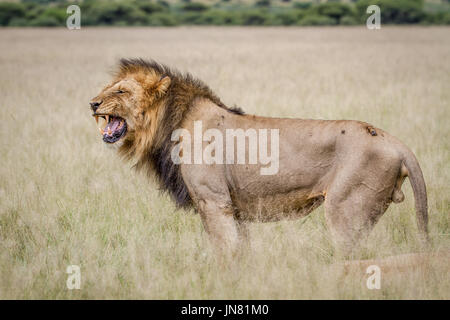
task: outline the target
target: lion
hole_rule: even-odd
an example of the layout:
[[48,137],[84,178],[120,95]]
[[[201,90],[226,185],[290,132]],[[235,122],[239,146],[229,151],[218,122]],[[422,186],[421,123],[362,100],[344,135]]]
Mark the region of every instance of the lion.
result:
[[[367,236],[392,202],[397,203],[405,200],[401,188],[405,178],[409,177],[415,199],[417,224],[422,240],[428,240],[427,225],[428,220],[426,187],[420,166],[412,151],[397,139],[383,130],[362,121],[271,118],[245,114],[240,108],[228,108],[206,84],[190,75],[181,73],[157,62],[140,59],[122,59],[112,81],[90,103],[94,118],[106,122],[99,127],[104,143],[116,146],[120,155],[129,160],[134,159],[136,168],[156,177],[162,189],[170,194],[178,206],[198,212],[205,230],[216,247],[234,250],[249,241],[248,224],[252,222],[267,222],[304,217],[324,203],[326,223],[337,248],[348,255]],[[179,146],[184,138],[174,139],[175,130],[182,129],[192,133],[200,120],[203,134],[208,130],[225,135],[227,130],[275,130],[278,134],[278,166],[276,174],[261,175],[262,163],[203,162],[189,163],[173,161],[174,149],[181,155],[192,152],[185,145]],[[203,137],[199,139],[201,147],[207,147],[213,142]],[[274,135],[267,138],[269,144],[276,145]],[[249,155],[251,148],[245,144],[245,155]]]

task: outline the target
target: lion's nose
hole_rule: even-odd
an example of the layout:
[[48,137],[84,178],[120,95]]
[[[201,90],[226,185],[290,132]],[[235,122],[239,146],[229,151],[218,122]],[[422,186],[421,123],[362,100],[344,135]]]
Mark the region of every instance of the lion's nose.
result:
[[96,111],[100,105],[103,101],[98,102],[96,101],[92,102],[90,102],[90,105],[93,111],[96,112]]

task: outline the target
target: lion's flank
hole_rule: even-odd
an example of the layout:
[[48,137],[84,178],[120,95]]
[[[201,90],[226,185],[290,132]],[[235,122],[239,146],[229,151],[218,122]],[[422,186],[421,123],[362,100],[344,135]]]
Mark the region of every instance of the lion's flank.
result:
[[230,108],[224,105],[221,101],[206,84],[190,75],[189,73],[183,74],[162,64],[152,61],[148,61],[141,59],[121,59],[117,76],[122,77],[129,75],[146,73],[155,74],[162,78],[169,77],[171,81],[168,89],[161,101],[159,102],[162,114],[158,117],[159,119],[156,124],[151,124],[157,126],[151,143],[142,154],[135,154],[136,150],[133,150],[133,141],[129,140],[125,142],[120,152],[127,157],[133,156],[137,156],[138,160],[136,167],[137,169],[146,168],[150,174],[155,173],[162,190],[169,192],[176,202],[178,207],[192,207],[192,201],[189,194],[181,174],[179,165],[174,164],[171,158],[171,151],[175,144],[171,139],[172,132],[180,127],[183,120],[192,106],[195,99],[200,98],[208,99],[220,107],[232,113],[239,114],[243,114],[242,110],[238,108]]

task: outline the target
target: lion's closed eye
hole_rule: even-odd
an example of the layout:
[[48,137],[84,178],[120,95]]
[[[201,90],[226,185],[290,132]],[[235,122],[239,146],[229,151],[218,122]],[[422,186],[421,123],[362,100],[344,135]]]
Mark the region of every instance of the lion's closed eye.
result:
[[115,93],[120,94],[122,94],[126,92],[123,90],[118,90],[116,91],[115,92]]

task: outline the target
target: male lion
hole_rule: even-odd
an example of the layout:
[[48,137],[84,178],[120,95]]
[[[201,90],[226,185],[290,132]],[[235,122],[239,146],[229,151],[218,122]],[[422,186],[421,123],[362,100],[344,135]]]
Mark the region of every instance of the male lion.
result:
[[[128,159],[135,159],[137,168],[143,168],[157,177],[162,188],[172,195],[178,206],[191,207],[200,213],[203,224],[212,241],[221,248],[235,249],[239,242],[248,238],[247,222],[256,221],[277,221],[282,219],[303,217],[325,202],[326,222],[338,247],[348,253],[369,233],[391,202],[401,202],[404,198],[401,187],[405,177],[409,177],[414,193],[418,226],[423,238],[427,240],[427,198],[425,182],[417,160],[411,151],[397,139],[382,130],[360,121],[334,121],[270,118],[246,115],[239,109],[227,108],[205,84],[188,74],[184,75],[156,62],[139,59],[122,59],[113,81],[100,92],[90,103],[96,121],[102,118],[106,120],[106,126],[100,129],[104,142],[117,145],[119,153]],[[193,133],[195,121],[202,121],[202,130],[212,129],[225,134],[226,129],[279,129],[279,171],[273,175],[260,175],[261,164],[207,163],[197,164],[175,163],[171,156],[178,141],[174,141],[172,134],[180,127]],[[199,143],[206,147],[211,141],[204,139]],[[192,151],[180,149],[180,154]],[[250,152],[249,147],[245,146],[246,154]]]

